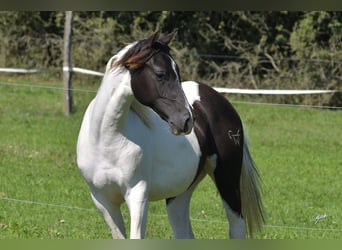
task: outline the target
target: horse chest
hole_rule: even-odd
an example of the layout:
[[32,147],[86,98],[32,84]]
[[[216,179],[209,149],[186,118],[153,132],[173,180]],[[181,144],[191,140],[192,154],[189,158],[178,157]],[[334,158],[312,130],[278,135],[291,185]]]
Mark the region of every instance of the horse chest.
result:
[[194,133],[192,133],[187,136],[180,136],[176,137],[172,135],[167,139],[168,143],[165,143],[165,138],[156,141],[152,155],[151,167],[149,168],[150,174],[150,200],[158,199],[170,197],[177,195],[180,193],[185,191],[192,183],[196,175],[199,164],[200,154],[199,147],[196,139]]
[[177,195],[187,189],[193,181],[196,175],[201,154],[195,133],[193,132],[185,136],[175,136],[171,134],[166,123],[157,117],[152,130],[145,127],[136,120],[134,116],[128,115],[130,124],[136,124],[131,128],[127,127],[125,133],[126,138],[134,145],[141,149],[141,157],[136,164],[131,164],[130,178],[137,180],[138,179],[145,180],[148,185],[150,200],[159,200]]

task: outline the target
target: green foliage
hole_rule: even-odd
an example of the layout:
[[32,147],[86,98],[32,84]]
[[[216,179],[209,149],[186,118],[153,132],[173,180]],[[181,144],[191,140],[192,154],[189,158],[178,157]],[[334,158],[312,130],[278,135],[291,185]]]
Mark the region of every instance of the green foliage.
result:
[[60,51],[62,47],[62,32],[55,25],[53,20],[56,13],[52,12],[27,12],[21,11],[15,12],[3,11],[0,15],[0,42],[1,50],[0,57],[1,67],[43,68],[60,65]]
[[[172,45],[172,52],[180,65],[182,79],[192,79],[204,81],[215,86],[250,88],[293,89],[341,89],[342,50],[341,46],[342,22],[342,13],[329,11],[306,11],[302,12],[274,11],[257,12],[245,11],[132,11],[128,12],[106,11],[94,11],[82,12],[74,11],[74,18],[72,56],[73,65],[99,71],[103,71],[109,58],[126,44],[145,37],[158,30],[166,33],[178,28],[178,35]],[[64,12],[45,12],[29,11],[15,12],[3,11],[0,16],[0,67],[47,68],[60,70],[62,63],[62,57],[64,22]],[[316,96],[305,98],[307,104],[319,104],[342,105],[327,95],[321,100]],[[277,102],[289,102],[302,103],[303,98],[291,97],[276,97]]]

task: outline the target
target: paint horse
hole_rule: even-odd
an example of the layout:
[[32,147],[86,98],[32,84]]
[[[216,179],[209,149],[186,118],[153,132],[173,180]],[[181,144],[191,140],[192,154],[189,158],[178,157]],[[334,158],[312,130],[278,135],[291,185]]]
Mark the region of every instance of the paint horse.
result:
[[176,33],[174,32],[160,38],[158,32],[151,36],[126,46],[108,61],[102,83],[95,98],[90,103],[85,113],[79,134],[77,145],[77,161],[79,168],[89,187],[93,201],[111,230],[113,238],[126,238],[126,231],[120,207],[126,201],[130,215],[130,238],[143,238],[145,234],[149,201],[165,199],[168,216],[175,238],[194,238],[189,213],[189,205],[192,194],[199,182],[208,174],[215,183],[223,202],[229,223],[229,237],[234,238],[244,238],[260,228],[263,222],[261,195],[258,173],[249,151],[241,120],[231,104],[221,95],[209,86],[191,81],[181,83],[178,66],[170,54],[168,45]]

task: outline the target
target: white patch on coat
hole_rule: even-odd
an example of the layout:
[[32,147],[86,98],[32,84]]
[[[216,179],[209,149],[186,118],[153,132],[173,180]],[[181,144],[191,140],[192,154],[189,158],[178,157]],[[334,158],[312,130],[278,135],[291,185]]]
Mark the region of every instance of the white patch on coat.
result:
[[223,200],[222,199],[224,207],[225,208],[229,223],[229,235],[231,239],[245,239],[246,237],[246,226],[245,221],[242,217],[232,210],[228,204]]
[[177,66],[175,62],[171,56],[169,56],[169,57],[171,61],[172,68],[174,72],[174,73],[177,77],[177,79],[175,80],[179,81],[179,79],[177,71]]
[[199,85],[197,82],[191,81],[185,81],[183,82],[182,83],[182,87],[188,101],[190,105],[194,105],[192,104],[196,101],[200,101],[199,89]]

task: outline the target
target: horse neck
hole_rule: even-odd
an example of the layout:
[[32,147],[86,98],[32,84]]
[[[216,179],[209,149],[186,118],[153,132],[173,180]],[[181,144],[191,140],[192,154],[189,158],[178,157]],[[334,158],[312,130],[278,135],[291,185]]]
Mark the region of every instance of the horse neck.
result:
[[130,73],[124,69],[115,68],[111,70],[107,70],[104,77],[101,85],[95,98],[92,113],[92,119],[96,127],[93,131],[97,131],[98,136],[108,133],[116,134],[120,132],[125,125],[127,113],[131,111],[135,112],[146,126],[150,127],[151,125],[149,121],[149,108],[142,105],[135,99],[130,84]]

